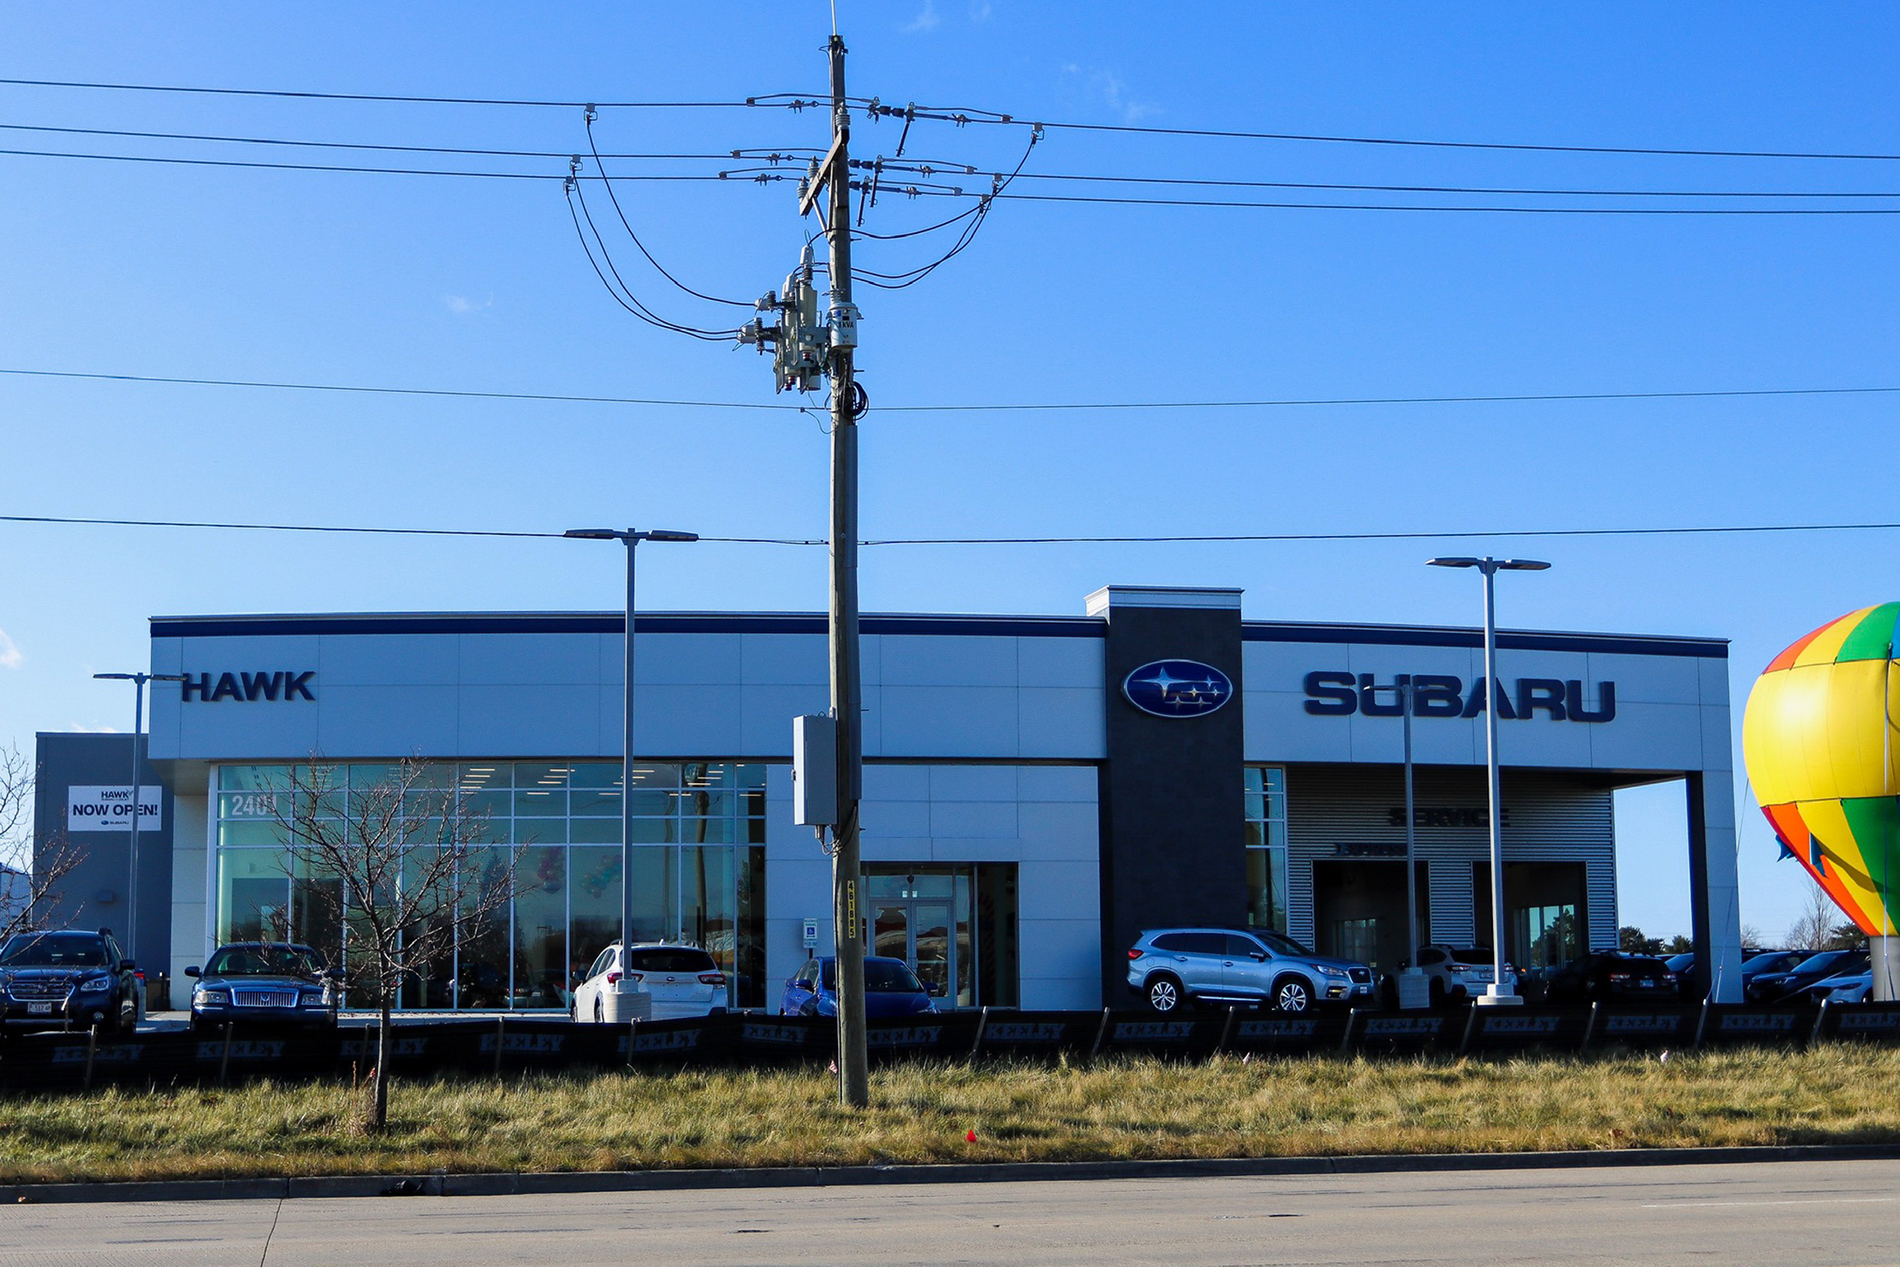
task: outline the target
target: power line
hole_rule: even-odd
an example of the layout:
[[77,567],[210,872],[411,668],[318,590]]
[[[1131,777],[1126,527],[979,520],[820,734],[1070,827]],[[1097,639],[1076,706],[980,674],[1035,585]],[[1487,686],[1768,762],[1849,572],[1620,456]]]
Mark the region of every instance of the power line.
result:
[[666,109],[774,107],[800,109],[826,103],[818,97],[778,93],[725,101],[608,101],[596,102],[348,93],[44,80],[0,77],[0,86],[44,87],[89,90],[385,103],[579,109],[591,104],[601,108],[628,109]]
[[1749,216],[1900,216],[1900,207],[1691,207],[1537,206],[1255,201],[1207,199],[1112,197],[1102,196],[1021,193],[973,195],[918,187],[914,197],[985,197],[1034,202],[1133,206],[1275,210],[1296,210],[1561,215],[1696,216],[1734,217]]
[[[1248,534],[1176,534],[864,539],[860,544],[867,547],[899,546],[1078,545],[1361,542],[1480,539],[1657,537],[1900,530],[1900,522],[1842,522],[1830,523],[1511,530],[1428,530],[1381,532]],[[342,525],[126,519],[60,516],[0,515],[0,522],[28,524],[410,536],[563,540],[564,533],[545,531],[408,528]],[[703,543],[817,547],[829,545],[826,540],[805,538],[701,536]]]
[[[285,147],[506,158],[528,158],[567,161],[572,152],[517,150],[367,143],[225,135],[0,123],[0,130],[136,139]],[[743,157],[739,150],[720,153],[609,153],[600,157],[617,160],[696,160],[730,162]]]
[[[60,525],[161,528],[374,535],[562,540],[565,533],[546,531],[408,528],[363,526],[238,522],[153,520],[52,516],[0,515],[0,522]],[[822,545],[827,543],[816,540],[742,537],[719,537],[701,535],[700,542],[800,546]]]
[[921,107],[901,108],[873,105],[870,110],[875,117],[915,117],[955,123],[1039,127],[1054,130],[1200,138],[1461,150],[1679,157],[1863,161],[1900,161],[1900,154],[1884,153],[1757,150],[1525,143],[1294,133],[1230,129],[1164,127],[1127,124],[1035,121],[1021,116],[985,110]]
[[[1570,393],[1477,394],[1425,396],[1269,398],[1157,401],[1035,402],[893,405],[878,406],[879,413],[937,413],[1201,410],[1362,406],[1419,406],[1473,404],[1508,404],[1882,395],[1900,394],[1900,386],[1863,386]],[[646,406],[774,412],[806,412],[803,406],[776,403],[419,388],[124,374],[0,367],[0,375],[74,380],[169,385],[624,406]]]
[[[1500,142],[1278,132],[1232,129],[1159,127],[1147,125],[1036,121],[992,110],[921,107],[902,108],[877,105],[874,98],[868,104],[873,117],[915,117],[950,122],[1026,126],[1082,132],[1370,146],[1542,153],[1567,153],[1679,157],[1750,158],[1841,161],[1900,161],[1900,154],[1886,153],[1655,147]],[[674,109],[812,108],[828,104],[827,98],[813,94],[775,93],[721,101],[583,101],[352,93],[0,78],[0,86],[37,87],[108,91],[411,104],[549,108]]]

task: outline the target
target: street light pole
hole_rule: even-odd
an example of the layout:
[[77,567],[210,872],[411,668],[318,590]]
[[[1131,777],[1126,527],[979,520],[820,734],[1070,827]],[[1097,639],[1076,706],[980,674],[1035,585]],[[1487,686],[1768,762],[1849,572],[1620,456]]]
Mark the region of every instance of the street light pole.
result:
[[619,540],[626,546],[626,581],[623,662],[623,741],[621,795],[621,862],[622,868],[620,938],[622,969],[615,989],[602,997],[602,1021],[619,1024],[631,1019],[628,998],[633,992],[631,980],[625,968],[627,950],[632,940],[633,875],[631,846],[632,824],[631,792],[634,745],[635,698],[634,693],[637,551],[640,541],[697,542],[697,534],[664,530],[635,531],[600,528],[567,530],[563,535],[570,539]]
[[94,679],[133,681],[135,688],[135,723],[132,739],[131,815],[128,866],[127,910],[124,934],[124,947],[128,955],[136,961],[140,958],[136,945],[138,888],[138,847],[140,831],[140,807],[142,754],[140,744],[143,727],[143,696],[146,683],[156,681],[181,682],[185,680],[184,675],[137,673],[94,673]]
[[1496,650],[1494,580],[1497,571],[1546,571],[1551,565],[1544,561],[1461,556],[1428,559],[1429,566],[1477,568],[1483,575],[1484,605],[1483,636],[1487,749],[1488,807],[1494,950],[1494,978],[1486,993],[1475,1001],[1482,1005],[1520,1004],[1522,1000],[1504,978],[1506,928],[1501,837],[1501,787],[1497,746],[1497,698],[1499,691],[1495,662]]

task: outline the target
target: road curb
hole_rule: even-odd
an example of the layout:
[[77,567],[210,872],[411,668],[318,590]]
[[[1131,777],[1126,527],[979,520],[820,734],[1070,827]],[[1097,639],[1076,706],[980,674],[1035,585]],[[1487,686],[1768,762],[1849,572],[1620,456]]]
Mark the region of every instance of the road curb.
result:
[[1077,1181],[1214,1177],[1330,1176],[1406,1172],[1489,1172],[1515,1170],[1900,1159],[1900,1144],[1601,1150],[1554,1152],[958,1164],[732,1169],[331,1176],[131,1182],[0,1185],[0,1203],[164,1202],[406,1196],[470,1197],[761,1188],[803,1188],[944,1183]]

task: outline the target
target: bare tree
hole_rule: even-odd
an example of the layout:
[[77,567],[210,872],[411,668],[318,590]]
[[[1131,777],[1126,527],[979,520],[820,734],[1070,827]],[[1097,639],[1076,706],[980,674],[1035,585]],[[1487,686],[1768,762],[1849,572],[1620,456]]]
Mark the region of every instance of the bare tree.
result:
[[1829,948],[1840,913],[1833,901],[1819,884],[1810,880],[1806,903],[1788,933],[1788,946],[1790,950],[1818,951]]
[[318,760],[291,768],[285,792],[274,798],[274,815],[285,836],[293,875],[318,880],[305,889],[327,926],[341,931],[344,945],[338,964],[348,989],[373,999],[381,1014],[368,1125],[381,1130],[387,1120],[387,1073],[393,1008],[406,981],[421,980],[452,955],[458,942],[514,900],[517,847],[490,848],[487,814],[469,811],[446,766],[411,758],[394,764],[371,787],[346,786],[345,768]]
[[15,745],[0,750],[0,945],[17,933],[34,931],[47,925],[59,904],[61,885],[82,860],[84,853],[61,833],[35,851],[32,827],[32,808],[36,765]]

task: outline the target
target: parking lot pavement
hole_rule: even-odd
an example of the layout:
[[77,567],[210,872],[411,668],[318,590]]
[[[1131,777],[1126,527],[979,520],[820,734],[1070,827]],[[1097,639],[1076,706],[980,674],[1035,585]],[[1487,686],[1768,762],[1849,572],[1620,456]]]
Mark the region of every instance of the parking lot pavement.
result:
[[483,1198],[396,1198],[15,1207],[0,1222],[0,1264],[166,1267],[311,1267],[348,1262],[466,1267],[557,1260],[565,1267],[627,1263],[800,1265],[979,1264],[1044,1267],[1146,1264],[1185,1267],[1243,1264],[1564,1264],[1720,1262],[1755,1266],[1900,1262],[1900,1161],[1859,1161],[1287,1177],[939,1184]]

